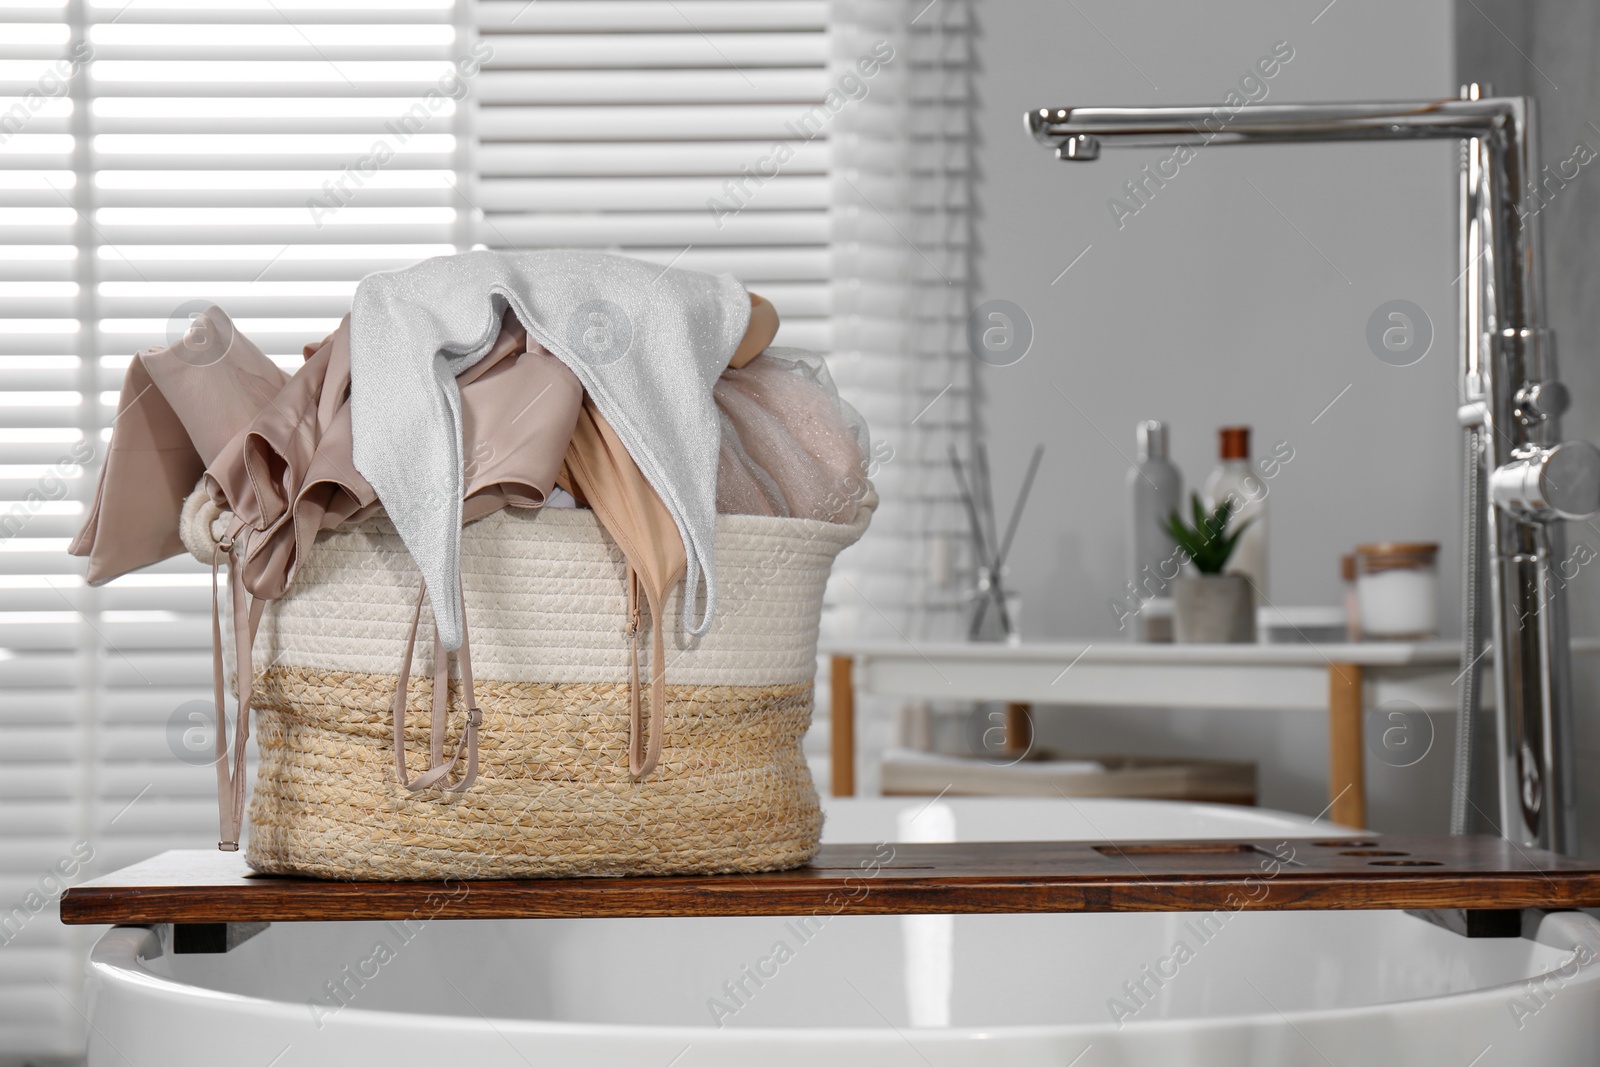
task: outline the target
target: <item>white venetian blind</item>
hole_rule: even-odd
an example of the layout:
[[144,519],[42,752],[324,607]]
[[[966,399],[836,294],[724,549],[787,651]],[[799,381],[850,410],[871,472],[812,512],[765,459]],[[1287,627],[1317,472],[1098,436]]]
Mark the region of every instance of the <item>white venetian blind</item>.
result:
[[81,346],[82,253],[77,247],[75,123],[80,104],[65,95],[72,80],[73,31],[64,6],[0,6],[0,212],[0,942],[0,1048],[20,1052],[70,1050],[72,1009],[52,987],[76,997],[74,942],[57,923],[53,902],[58,861],[72,862],[74,844],[87,838],[93,818],[84,772],[93,738],[89,729],[99,646],[83,610],[90,598],[63,550],[82,515],[98,402],[95,367]]
[[494,248],[552,246],[602,248],[691,269],[731,273],[776,304],[783,322],[777,343],[826,350],[829,342],[830,126],[812,113],[827,93],[829,44],[827,0],[480,0],[474,7],[485,63],[477,84],[475,183],[463,193],[478,210],[477,241]]
[[65,931],[55,919],[53,867],[93,849],[93,862],[66,882],[113,869],[165,848],[215,845],[215,774],[191,748],[210,739],[188,716],[209,694],[209,579],[195,562],[181,557],[91,591],[65,548],[90,499],[129,355],[181,337],[192,313],[213,302],[286,368],[336,325],[360,276],[461,247],[464,216],[454,187],[462,156],[459,60],[471,47],[451,0],[74,0],[66,4],[0,0],[0,251],[0,942],[0,1051],[63,1054],[80,1046],[78,972],[93,931]]
[[[858,106],[843,109],[837,121],[831,177],[834,335],[831,362],[843,392],[857,404],[879,440],[874,479],[882,500],[870,535],[840,557],[828,590],[836,606],[833,633],[906,639],[960,635],[973,561],[966,558],[967,528],[948,458],[952,444],[966,455],[972,432],[972,360],[965,335],[970,304],[971,188],[972,161],[969,0],[833,0],[833,66],[836,81],[860,70],[863,58],[894,50]],[[881,727],[888,715],[870,720]]]
[[[971,186],[972,166],[969,0],[833,0],[833,68],[840,79],[887,43],[895,52],[858,106],[841,111],[835,136],[832,169],[833,344],[831,360],[836,379],[873,428],[876,448],[874,480],[881,499],[871,532],[838,559],[827,591],[832,610],[824,618],[824,637],[847,642],[856,636],[908,641],[960,636],[973,567],[948,456],[952,444],[968,454],[973,427],[971,357],[964,334],[970,303]],[[857,738],[857,781],[866,793],[877,791],[879,756],[894,741],[896,702],[870,698],[861,702]]]
[[[214,773],[190,747],[210,740],[187,716],[209,694],[209,592],[202,568],[182,557],[92,591],[65,550],[91,496],[130,353],[180,337],[191,314],[214,301],[286,368],[337,323],[361,275],[464,248],[591,247],[738,277],[780,309],[780,343],[827,351],[843,389],[895,455],[880,472],[881,524],[847,570],[864,594],[836,613],[847,630],[882,609],[915,634],[943,609],[926,587],[929,547],[952,522],[939,457],[968,426],[968,390],[957,340],[966,298],[965,0],[846,4],[809,0],[0,0],[0,759],[0,1051],[47,1054],[80,1048],[78,969],[95,931],[64,932],[55,919],[51,869],[93,849],[84,878],[170,847],[211,847],[216,835]],[[866,74],[859,65],[882,40],[895,55]]]

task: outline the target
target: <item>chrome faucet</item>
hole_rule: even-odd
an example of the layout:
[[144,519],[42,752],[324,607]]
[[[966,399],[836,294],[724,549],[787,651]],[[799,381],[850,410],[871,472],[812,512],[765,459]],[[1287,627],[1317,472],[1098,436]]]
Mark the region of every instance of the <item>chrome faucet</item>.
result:
[[[1571,853],[1576,848],[1570,658],[1565,604],[1551,565],[1565,556],[1561,519],[1587,519],[1600,512],[1600,450],[1583,441],[1559,442],[1559,420],[1570,398],[1556,375],[1554,335],[1543,326],[1536,190],[1536,115],[1530,97],[1491,97],[1478,86],[1468,86],[1460,98],[1420,102],[1161,108],[1045,108],[1026,113],[1027,129],[1063,161],[1095,160],[1104,147],[1183,146],[1452,138],[1462,142],[1460,194],[1460,420],[1465,430],[1463,675],[1451,829],[1460,834],[1475,820],[1487,821],[1513,842]],[[1495,780],[1472,774],[1478,664],[1486,651],[1480,599],[1487,574],[1497,709]]]

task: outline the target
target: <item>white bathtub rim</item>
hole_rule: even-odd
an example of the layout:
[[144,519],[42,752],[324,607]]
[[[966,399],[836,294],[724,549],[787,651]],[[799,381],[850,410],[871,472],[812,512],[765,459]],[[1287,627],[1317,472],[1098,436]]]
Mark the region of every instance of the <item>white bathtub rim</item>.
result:
[[[1269,820],[1275,833],[1263,833],[1257,841],[1285,833],[1297,840],[1316,838],[1355,840],[1381,836],[1381,831],[1356,828],[1332,822],[1321,816],[1313,817],[1285,810],[1203,801],[1181,801],[1145,798],[1097,797],[997,796],[945,793],[937,796],[896,795],[840,798],[823,796],[822,803],[825,818],[833,804],[910,807],[920,803],[930,806],[939,803],[1001,808],[1021,802],[1059,807],[1065,804],[1081,815],[1083,808],[1124,809],[1157,813],[1183,812],[1195,816],[1219,816],[1231,821]],[[861,843],[826,839],[826,829],[824,843]],[[1238,835],[1219,833],[1218,838]]]
[[[1414,997],[1339,1008],[1270,1009],[1259,1013],[1134,1020],[1122,1026],[1112,1022],[921,1028],[911,1026],[727,1027],[557,1021],[498,1017],[486,1019],[494,1030],[522,1037],[617,1040],[635,1043],[674,1042],[718,1046],[778,1042],[787,1044],[883,1041],[903,1044],[911,1034],[919,1044],[958,1045],[984,1041],[1034,1041],[1067,1038],[1100,1039],[1148,1034],[1153,1037],[1174,1031],[1222,1031],[1291,1025],[1322,1026],[1381,1018],[1398,1009],[1434,1005],[1439,1008],[1466,1009],[1503,1004],[1542,979],[1559,975],[1559,968],[1503,983],[1439,996]],[[160,945],[154,928],[118,925],[101,937],[90,954],[89,971],[108,983],[121,983],[153,997],[202,999],[265,1019],[303,1026],[308,1005],[209,989],[150,973],[138,959],[145,947]],[[375,1010],[343,1007],[326,1025],[350,1030],[414,1028],[436,1034],[447,1029],[477,1033],[487,1023],[484,1017]],[[1544,913],[1533,941],[1568,952],[1578,941],[1600,950],[1600,921],[1577,910]],[[1600,987],[1600,967],[1591,962],[1565,981],[1565,988]]]

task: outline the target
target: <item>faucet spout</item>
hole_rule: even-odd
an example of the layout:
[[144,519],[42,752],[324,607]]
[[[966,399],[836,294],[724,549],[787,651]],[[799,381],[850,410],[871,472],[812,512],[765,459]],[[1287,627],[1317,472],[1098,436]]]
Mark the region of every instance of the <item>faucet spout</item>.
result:
[[[1383,140],[1492,138],[1515,135],[1528,122],[1524,98],[1491,98],[1479,100],[1445,99],[1425,102],[1318,104],[1289,104],[1201,107],[1128,108],[1085,107],[1036,109],[1025,114],[1027,129],[1039,142],[1058,149],[1084,138],[1103,144],[1122,147]],[[1062,159],[1094,159],[1094,155],[1063,153]]]
[[1505,330],[1541,330],[1541,285],[1532,205],[1536,123],[1533,102],[1527,97],[1479,97],[1474,93],[1467,97],[1405,102],[1372,102],[1128,108],[1102,107],[1038,108],[1025,113],[1025,128],[1063,161],[1098,160],[1103,148],[1326,143],[1357,141],[1459,140],[1468,142],[1481,153],[1481,230],[1500,255],[1492,264],[1494,299],[1480,305],[1486,316],[1479,326],[1482,334],[1498,334]]

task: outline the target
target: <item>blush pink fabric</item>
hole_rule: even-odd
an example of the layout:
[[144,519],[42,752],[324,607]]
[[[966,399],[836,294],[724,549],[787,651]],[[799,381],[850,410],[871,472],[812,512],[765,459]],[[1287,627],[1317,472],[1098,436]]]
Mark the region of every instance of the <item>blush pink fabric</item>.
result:
[[[220,308],[205,312],[211,336],[231,338],[228,347],[196,355],[178,345],[139,354],[129,368],[108,456],[90,516],[68,551],[89,557],[89,581],[99,583],[182,552],[178,529],[183,501],[201,477],[212,499],[242,522],[238,566],[246,591],[268,601],[282,596],[317,533],[365,517],[379,506],[375,493],[351,464],[348,315],[327,339],[305,348],[306,361],[293,377],[286,376],[232,325]],[[554,487],[584,395],[569,369],[538,346],[528,351],[523,329],[509,316],[491,352],[460,379],[467,458],[465,515],[469,522],[507,506],[539,507]]]
[[87,580],[95,585],[185,551],[177,529],[182,504],[202,474],[230,442],[285,385],[290,378],[234,327],[222,310],[213,307],[196,317],[186,335],[172,345],[137,352],[126,372],[106,458],[87,519],[68,549],[72,555],[88,556]]
[[[252,595],[271,600],[282,596],[318,532],[364,518],[380,505],[374,491],[351,463],[349,316],[318,345],[307,346],[307,363],[206,470],[206,486],[216,504],[233,512],[253,531],[247,556],[240,560],[244,584]],[[540,507],[554,486],[583,398],[582,388],[570,370],[537,345],[528,350],[525,331],[509,314],[491,351],[460,380],[466,453],[465,516],[469,522],[507,506]]]
[[[280,370],[214,306],[179,343],[138,353],[129,367],[95,501],[69,552],[89,558],[88,581],[96,585],[185,551],[177,532],[183,501],[201,478],[214,501],[242,522],[238,566],[246,591],[265,600],[282,597],[317,533],[365,517],[379,506],[376,494],[351,463],[349,316],[326,339],[305,348],[305,362],[292,377]],[[505,507],[541,507],[562,474],[571,449],[588,461],[566,464],[573,473],[587,469],[590,484],[562,484],[595,508],[619,543],[635,546],[647,598],[654,605],[678,577],[682,548],[673,526],[657,527],[659,501],[596,410],[576,438],[585,396],[574,374],[535,342],[530,349],[525,331],[509,311],[492,351],[458,379],[462,397],[465,468],[464,519],[470,522]],[[865,427],[837,395],[820,364],[773,351],[758,357],[778,328],[773,306],[754,294],[751,333],[713,391],[724,429],[718,480],[719,511],[848,521],[860,499],[840,489],[861,479],[866,457]]]

